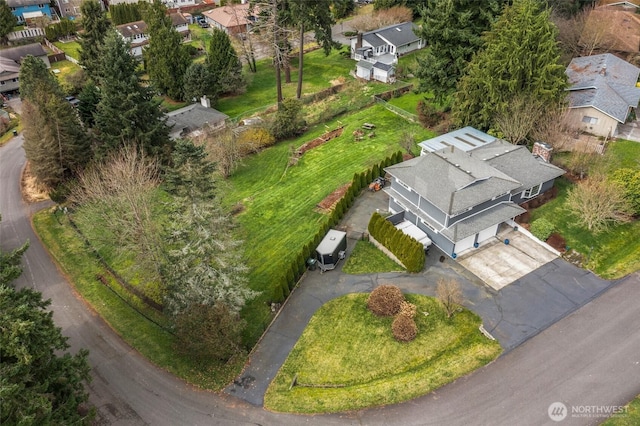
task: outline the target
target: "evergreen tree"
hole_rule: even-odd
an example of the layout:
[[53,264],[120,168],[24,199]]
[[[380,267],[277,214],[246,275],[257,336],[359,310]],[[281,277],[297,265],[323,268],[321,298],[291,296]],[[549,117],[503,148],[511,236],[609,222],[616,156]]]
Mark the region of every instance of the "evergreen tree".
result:
[[454,92],[458,81],[464,72],[473,55],[483,47],[482,34],[490,29],[491,25],[501,13],[505,0],[428,0],[421,10],[423,21],[418,34],[428,43],[429,47],[422,56],[417,58],[418,66],[416,74],[420,81],[420,90],[424,92],[433,92],[439,101],[443,100]]
[[91,156],[88,139],[82,130],[73,107],[62,96],[63,92],[59,84],[40,59],[29,55],[23,59],[20,74],[20,86],[23,103],[24,147],[27,158],[30,162],[32,172],[38,180],[49,188],[54,189],[71,177],[90,160]]
[[210,76],[205,65],[194,61],[186,70],[184,78],[184,99],[188,101],[197,100],[204,95],[211,94],[209,87]]
[[83,0],[80,10],[81,10],[83,31],[80,40],[80,65],[84,67],[90,78],[97,82],[98,78],[97,72],[99,68],[100,48],[102,46],[109,24],[105,13],[97,0]]
[[78,105],[78,112],[81,120],[87,128],[92,128],[95,124],[95,118],[94,116],[97,109],[97,106],[100,100],[100,89],[92,82],[88,82],[83,88],[78,97],[80,102]]
[[242,66],[228,36],[224,31],[217,29],[213,29],[212,36],[209,42],[207,57],[205,64],[210,77],[210,97],[217,98],[219,94],[239,92],[245,87],[246,83],[242,73]]
[[53,313],[47,309],[51,301],[43,301],[41,294],[30,289],[15,290],[5,285],[0,285],[0,393],[2,400],[0,407],[0,424],[14,425],[31,424],[51,424],[55,425],[70,424],[89,424],[89,417],[78,408],[89,399],[83,384],[90,380],[87,350],[81,350],[77,354],[61,353],[69,348],[67,340],[52,320]]
[[564,66],[559,62],[560,54],[556,39],[557,30],[549,19],[550,11],[543,8],[538,0],[515,0],[512,6],[508,6],[489,32],[484,36],[485,48],[476,55],[470,63],[466,73],[459,82],[453,106],[454,119],[459,126],[470,125],[486,130],[492,125],[496,115],[504,112],[515,97],[529,98],[538,102],[544,107],[555,107],[564,100],[567,83]]
[[97,152],[99,156],[115,151],[125,144],[132,143],[143,148],[147,154],[167,160],[171,149],[169,137],[169,130],[159,106],[159,101],[154,100],[151,88],[141,86],[137,70],[138,62],[130,53],[130,47],[120,36],[115,29],[110,29],[106,36],[100,60],[100,80],[101,98],[95,114],[95,128],[98,140]]
[[168,237],[169,248],[163,274],[163,280],[167,288],[165,306],[167,312],[176,317],[199,305],[212,306],[223,304],[233,313],[237,313],[255,293],[248,288],[247,269],[242,260],[240,241],[234,240],[231,234],[232,224],[228,216],[223,213],[215,196],[214,165],[208,161],[203,147],[195,147],[191,141],[179,141],[172,157],[172,165],[167,172],[167,188],[174,196],[175,201],[170,218]]
[[17,23],[17,19],[13,13],[11,12],[11,8],[7,5],[6,0],[0,0],[0,39],[4,45],[6,42],[6,36],[11,32],[12,32]]
[[332,0],[333,7],[332,10],[335,19],[340,19],[345,18],[355,11],[355,2],[352,0]]
[[21,261],[22,255],[28,248],[29,244],[28,242],[22,246],[14,250],[7,252],[0,250],[0,286],[8,286],[13,281],[21,275],[22,271]]
[[191,61],[187,52],[182,45],[182,37],[173,26],[171,19],[166,13],[166,7],[159,0],[155,0],[147,9],[145,20],[148,27],[149,43],[144,52],[146,67],[151,80],[159,91],[166,94],[172,99],[179,100],[184,99],[183,83],[186,70]]

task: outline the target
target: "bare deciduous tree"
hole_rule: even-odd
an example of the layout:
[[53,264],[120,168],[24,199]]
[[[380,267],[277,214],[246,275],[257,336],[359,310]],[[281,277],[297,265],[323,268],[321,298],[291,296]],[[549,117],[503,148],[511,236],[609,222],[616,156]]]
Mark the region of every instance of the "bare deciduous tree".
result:
[[567,206],[576,216],[579,223],[595,234],[605,230],[610,224],[629,221],[633,212],[631,205],[625,197],[623,188],[607,179],[604,174],[595,174],[580,182],[569,190],[567,198]]
[[451,278],[440,278],[438,281],[436,291],[436,297],[442,304],[449,319],[451,317],[462,303],[463,297],[459,282],[455,279]]
[[543,108],[541,104],[535,100],[522,96],[517,96],[511,100],[506,110],[496,115],[495,123],[498,128],[506,140],[515,145],[525,142],[535,126],[537,125],[538,119],[543,113]]
[[93,238],[107,247],[114,247],[122,254],[135,253],[137,262],[150,277],[149,282],[159,279],[159,268],[161,257],[161,248],[160,233],[152,218],[155,192],[159,184],[159,166],[157,160],[146,156],[134,146],[128,145],[111,156],[103,163],[97,164],[83,172],[79,177],[77,186],[72,190],[71,199],[78,207],[75,217],[83,229],[96,229],[96,224],[100,225]]
[[373,30],[387,26],[412,21],[413,17],[411,9],[404,6],[396,6],[388,9],[383,9],[375,12],[370,15],[359,15],[352,20],[350,24],[353,29],[361,33]]
[[416,146],[416,136],[415,132],[411,131],[406,131],[406,130],[401,133],[399,143],[402,148],[409,154],[413,155],[413,151]]
[[568,116],[569,110],[565,107],[546,110],[540,115],[531,132],[531,136],[536,140],[542,141],[551,145],[556,151],[560,151],[568,145],[569,141],[579,134],[579,130],[573,127],[569,123]]
[[229,129],[208,133],[205,137],[205,148],[209,154],[209,158],[215,163],[218,170],[225,179],[230,176],[239,164],[242,154],[236,135]]

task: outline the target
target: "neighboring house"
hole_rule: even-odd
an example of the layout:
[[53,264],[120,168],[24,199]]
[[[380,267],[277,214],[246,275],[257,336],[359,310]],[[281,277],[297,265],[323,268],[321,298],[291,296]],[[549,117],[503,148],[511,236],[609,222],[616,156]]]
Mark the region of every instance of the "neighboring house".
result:
[[210,100],[203,96],[201,102],[184,107],[166,114],[167,120],[167,125],[171,127],[170,138],[174,140],[180,138],[191,136],[196,136],[204,130],[211,129],[221,129],[225,127],[228,116],[210,107]]
[[393,82],[395,78],[395,66],[399,56],[425,47],[425,42],[414,33],[416,28],[411,21],[399,24],[393,25],[376,30],[359,34],[351,40],[351,57],[358,61],[356,67],[356,76],[366,80],[376,80],[384,82]]
[[249,3],[245,3],[243,4],[226,5],[202,13],[206,21],[211,27],[219,29],[230,35],[238,35],[246,33],[250,30],[253,21],[249,9]]
[[[564,174],[563,170],[549,163],[551,147],[546,144],[537,143],[533,150],[541,155],[533,155],[525,146],[514,145],[468,127],[421,143],[423,151],[421,156],[386,168],[386,172],[391,176],[391,185],[383,190],[389,195],[389,211],[394,214],[389,219],[395,224],[402,223],[403,232],[411,234],[423,233],[445,253],[455,258],[461,253],[495,237],[502,222],[512,223],[514,218],[525,211],[520,205],[552,188],[556,178]],[[441,146],[445,148],[432,150]]]
[[47,16],[50,20],[52,17],[52,13],[50,8],[49,1],[41,0],[7,0],[7,4],[16,18],[17,18],[18,24],[24,24],[27,19],[32,19],[38,17]]
[[588,53],[615,52],[622,54],[637,54],[640,50],[640,17],[637,6],[626,2],[619,2],[614,4],[597,7],[590,12],[579,41],[580,46]]
[[71,20],[74,20],[81,17],[81,11],[80,7],[81,7],[82,0],[56,0],[59,12],[62,16],[67,18]]
[[569,125],[595,135],[607,137],[614,136],[617,132],[617,124],[624,124],[632,111],[636,109],[640,100],[640,88],[636,86],[640,73],[640,69],[611,54],[607,53],[593,56],[574,58],[566,69],[569,82],[569,110],[568,121]]
[[[147,31],[147,24],[143,21],[137,21],[131,23],[123,24],[116,27],[117,31],[121,34],[122,38],[130,43],[131,55],[142,61],[143,49],[149,42],[149,37]],[[173,13],[169,15],[172,21],[173,26],[182,36],[184,42],[189,41],[191,38],[187,20],[181,13]]]
[[[182,7],[189,6],[193,6],[199,3],[195,0],[161,0],[162,3],[165,4],[168,9],[176,9]],[[139,0],[109,0],[107,5],[129,4],[134,4],[139,2]]]
[[48,59],[47,54],[43,46],[37,43],[30,44],[7,49],[0,50],[0,93],[11,92],[19,89],[19,77],[20,65],[24,57],[30,55],[39,58],[44,61],[48,69],[50,67],[50,63]]

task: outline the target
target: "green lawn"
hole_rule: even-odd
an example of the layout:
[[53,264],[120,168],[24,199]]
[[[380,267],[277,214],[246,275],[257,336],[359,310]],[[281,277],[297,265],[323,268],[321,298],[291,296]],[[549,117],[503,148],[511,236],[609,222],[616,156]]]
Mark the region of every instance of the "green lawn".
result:
[[[391,330],[392,318],[378,318],[366,309],[367,294],[351,294],[328,302],[316,312],[265,394],[264,408],[279,412],[312,413],[335,412],[359,409],[372,406],[394,404],[421,396],[457,379],[494,360],[502,351],[497,341],[487,340],[478,329],[481,322],[479,317],[466,309],[448,320],[439,303],[433,298],[417,295],[405,295],[406,299],[417,306],[416,322],[418,327],[418,336],[413,342],[399,343],[393,337]],[[290,389],[294,376],[298,383]]]
[[364,274],[399,271],[405,271],[405,269],[387,256],[372,243],[364,240],[359,240],[344,265],[342,271],[349,274]]
[[640,425],[640,394],[626,406],[626,412],[610,418],[601,424],[601,426],[635,426]]
[[[232,363],[222,365],[212,362],[206,365],[197,364],[189,357],[177,356],[172,348],[173,336],[168,330],[160,326],[165,324],[163,317],[135,300],[130,301],[139,311],[135,310],[120,297],[96,279],[96,275],[109,276],[99,263],[88,253],[81,240],[68,224],[65,216],[50,210],[45,210],[36,214],[33,219],[35,230],[64,273],[69,277],[74,287],[99,315],[130,345],[155,364],[198,386],[208,389],[219,390],[232,380],[241,370],[244,359],[239,359]],[[117,283],[109,279],[111,285],[117,289]]]
[[[242,166],[229,179],[223,201],[228,208],[241,204],[245,210],[236,218],[241,227],[245,242],[246,254],[251,271],[250,281],[253,289],[260,290],[271,289],[271,283],[277,282],[305,245],[309,243],[329,217],[316,211],[316,205],[339,187],[351,181],[354,174],[364,171],[400,149],[398,142],[398,129],[411,129],[421,138],[433,137],[432,133],[416,125],[409,123],[380,106],[375,106],[339,119],[346,126],[343,135],[304,154],[297,166],[287,167],[291,145],[297,147],[330,129],[337,127],[338,119],[310,129],[304,136],[292,141],[283,142],[258,154],[245,159]],[[267,291],[243,311],[251,328],[249,342],[254,344],[271,317],[266,303],[272,295]],[[353,141],[352,132],[364,122],[376,123],[376,137],[358,142]]]
[[[532,212],[531,221],[543,217],[553,223],[561,234],[566,240],[568,246],[584,256],[585,266],[604,278],[610,279],[619,278],[640,269],[640,221],[636,220],[629,223],[611,226],[608,230],[596,235],[576,224],[576,218],[572,211],[565,205],[567,190],[572,184],[565,179],[559,179],[555,182],[559,189],[558,197]],[[607,151],[605,160],[610,171],[620,167],[638,167],[637,158],[640,158],[640,143],[626,141],[612,142]]]
[[76,41],[68,42],[64,42],[58,41],[53,43],[58,48],[65,52],[65,54],[77,60],[81,59],[79,54],[80,48],[80,44]]

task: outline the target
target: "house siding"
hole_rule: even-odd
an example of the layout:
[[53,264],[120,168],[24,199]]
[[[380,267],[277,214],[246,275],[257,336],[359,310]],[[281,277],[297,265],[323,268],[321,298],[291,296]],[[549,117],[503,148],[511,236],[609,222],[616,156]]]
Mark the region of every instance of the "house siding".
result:
[[50,8],[49,3],[44,1],[40,4],[29,5],[16,7],[11,7],[12,13],[17,18],[18,24],[22,24],[25,22],[23,16],[24,13],[41,11],[44,15],[52,19],[52,16]]
[[413,213],[405,208],[392,198],[389,198],[389,209],[394,213],[404,212],[404,219],[416,225],[420,229],[427,234],[434,244],[446,253],[449,254],[453,253],[454,243],[449,240],[441,234],[436,232],[430,227],[426,225]]
[[503,202],[508,202],[510,198],[510,194],[506,194],[500,197],[499,197],[494,200],[489,200],[475,206],[472,209],[462,213],[448,218],[446,226],[449,227],[462,220]]
[[439,223],[444,225],[446,217],[446,214],[424,198],[419,196],[415,191],[406,188],[398,183],[395,177],[392,177],[391,188],[399,193],[427,215]]
[[[588,133],[600,136],[609,137],[615,135],[618,123],[618,121],[610,116],[607,115],[592,107],[583,107],[579,108],[574,108],[570,109],[567,118],[569,125]],[[587,123],[583,122],[584,117],[592,117],[597,119],[597,123]]]

